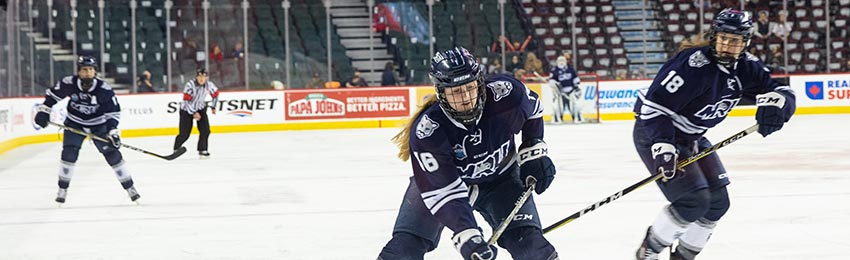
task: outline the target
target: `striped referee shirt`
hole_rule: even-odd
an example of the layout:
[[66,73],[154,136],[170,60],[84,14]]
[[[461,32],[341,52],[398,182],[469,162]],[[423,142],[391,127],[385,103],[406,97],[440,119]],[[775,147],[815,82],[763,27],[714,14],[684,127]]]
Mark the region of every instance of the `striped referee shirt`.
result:
[[206,96],[208,95],[212,97],[212,101],[213,107],[217,104],[219,91],[213,82],[207,80],[205,85],[200,85],[195,79],[191,80],[185,85],[183,93],[183,100],[180,109],[192,114],[204,109],[207,105],[205,101]]

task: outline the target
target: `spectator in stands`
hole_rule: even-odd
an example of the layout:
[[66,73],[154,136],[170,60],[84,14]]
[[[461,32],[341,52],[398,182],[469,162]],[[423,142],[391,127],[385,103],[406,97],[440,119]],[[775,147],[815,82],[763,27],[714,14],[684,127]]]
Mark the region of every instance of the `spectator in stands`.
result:
[[779,22],[772,22],[770,25],[771,29],[770,30],[771,34],[776,37],[783,41],[782,45],[784,48],[784,41],[790,33],[792,29],[791,27],[791,23],[787,21],[787,12],[783,10],[784,11],[779,11]]
[[324,88],[325,85],[325,81],[321,78],[318,72],[314,72],[310,82],[307,84],[306,88]]
[[535,53],[531,52],[529,52],[526,56],[525,65],[524,63],[524,68],[527,72],[528,73],[535,73],[540,74],[544,73],[542,61],[537,58]]
[[388,61],[385,65],[385,67],[382,73],[381,87],[382,86],[395,86],[399,85],[399,83],[398,78],[394,69],[394,64],[392,61]]
[[508,53],[509,52],[513,51],[513,46],[509,40],[502,35],[500,35],[496,41],[491,44],[491,53],[501,53],[501,42],[505,42],[505,49]]
[[783,70],[784,63],[785,59],[784,58],[782,49],[778,45],[777,47],[772,48],[767,55],[765,63],[767,67],[773,71],[779,71]]
[[520,80],[524,82],[525,82],[524,76],[526,75],[526,70],[522,68],[518,68],[517,70],[513,72],[513,74],[515,78]]
[[232,55],[237,64],[237,68],[239,72],[240,84],[244,84],[245,80],[245,56],[245,51],[242,42],[240,41],[235,44],[234,47]]
[[618,70],[616,75],[615,80],[627,80],[628,78],[627,71],[625,70]]
[[507,71],[508,73],[512,73],[516,71],[518,69],[522,69],[524,68],[524,64],[523,64],[521,59],[520,59],[519,55],[513,55],[512,54],[510,63],[507,66]]
[[346,81],[344,86],[343,87],[349,88],[364,87],[368,87],[368,85],[364,78],[361,77],[361,72],[356,69],[354,71],[353,77],[347,81]]
[[846,72],[850,72],[850,60],[849,58],[846,62],[844,70]]
[[202,58],[204,57],[201,55],[199,55],[198,46],[196,42],[192,39],[188,38],[186,39],[185,40],[185,44],[187,53],[190,58],[195,61],[196,65],[196,69],[198,69],[204,66]]
[[149,70],[145,70],[139,77],[137,81],[137,92],[140,93],[145,93],[156,92],[156,91],[153,86],[151,80],[151,73]]
[[505,42],[505,49],[507,53],[517,52],[521,53],[525,51],[525,49],[531,40],[530,34],[521,45],[518,41],[512,42],[504,36],[500,35],[498,40],[494,42],[491,46],[491,53],[501,53],[501,47],[500,42]]
[[762,44],[763,47],[762,50],[768,50],[768,37],[770,34],[770,25],[768,17],[769,17],[767,10],[763,10],[758,13],[759,16],[758,19],[754,25],[754,35],[755,40],[753,46],[757,44]]
[[223,74],[221,63],[224,59],[223,53],[221,49],[217,43],[213,43],[210,49],[209,57],[210,61],[215,67],[214,75],[216,75],[219,77],[218,82],[224,84],[225,81],[223,79],[224,75]]
[[493,59],[493,62],[487,67],[488,74],[498,74],[503,72],[503,69],[501,64],[500,59],[496,58],[498,59]]

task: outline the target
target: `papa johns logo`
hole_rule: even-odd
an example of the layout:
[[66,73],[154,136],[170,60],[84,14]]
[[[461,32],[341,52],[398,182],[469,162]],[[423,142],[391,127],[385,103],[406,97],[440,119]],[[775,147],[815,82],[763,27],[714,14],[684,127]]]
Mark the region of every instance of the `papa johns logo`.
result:
[[313,93],[306,96],[305,98],[292,101],[290,103],[287,107],[287,112],[290,117],[313,117],[317,116],[321,117],[334,116],[345,116],[345,105],[342,101],[330,98],[323,94],[319,93]]

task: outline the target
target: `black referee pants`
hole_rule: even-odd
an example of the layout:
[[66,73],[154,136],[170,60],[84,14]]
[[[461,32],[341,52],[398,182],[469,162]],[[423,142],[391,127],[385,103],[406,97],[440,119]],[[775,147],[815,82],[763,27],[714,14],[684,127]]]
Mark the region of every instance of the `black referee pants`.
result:
[[[184,110],[180,110],[179,133],[175,140],[174,146],[174,150],[180,148],[190,136],[193,125],[193,115]],[[210,133],[210,127],[208,117],[206,112],[206,108],[197,111],[200,115],[197,126],[200,134],[197,146],[197,151],[208,151],[208,140]]]

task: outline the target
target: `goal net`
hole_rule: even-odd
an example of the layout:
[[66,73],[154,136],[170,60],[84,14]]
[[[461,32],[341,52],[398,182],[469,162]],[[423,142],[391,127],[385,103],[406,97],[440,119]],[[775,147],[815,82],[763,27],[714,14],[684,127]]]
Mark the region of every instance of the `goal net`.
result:
[[[599,77],[595,74],[579,74],[578,76],[581,81],[580,88],[580,92],[567,94],[562,93],[554,86],[547,83],[542,84],[549,89],[550,102],[548,108],[550,108],[552,118],[549,121],[549,123],[563,123],[567,124],[580,123],[600,123],[599,104]],[[564,120],[557,120],[559,116]],[[559,114],[559,107],[562,114]]]

